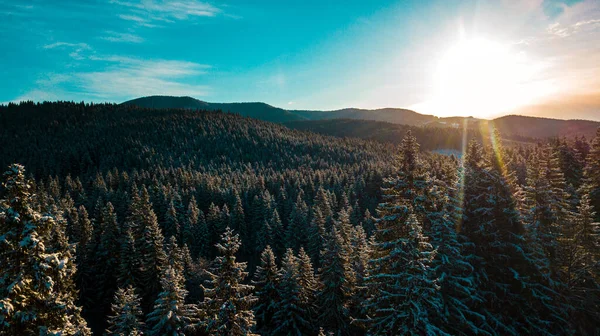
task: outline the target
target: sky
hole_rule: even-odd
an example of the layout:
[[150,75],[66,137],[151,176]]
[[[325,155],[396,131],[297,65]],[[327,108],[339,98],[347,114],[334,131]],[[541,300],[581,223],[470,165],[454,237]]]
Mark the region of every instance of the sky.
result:
[[349,107],[370,108],[394,107],[411,108],[418,112],[443,116],[459,115],[491,118],[506,114],[522,114],[567,119],[600,119],[600,0],[509,0],[487,1],[450,0],[437,1],[385,0],[304,1],[238,0],[208,2],[192,0],[106,0],[66,0],[48,1],[0,0],[0,102],[59,100],[118,102],[149,95],[189,96],[209,102],[263,102],[287,109],[330,110]]

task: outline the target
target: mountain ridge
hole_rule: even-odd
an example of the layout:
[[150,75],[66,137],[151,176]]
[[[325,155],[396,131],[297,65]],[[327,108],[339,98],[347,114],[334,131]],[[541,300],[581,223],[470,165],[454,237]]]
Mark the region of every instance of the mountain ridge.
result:
[[124,105],[133,105],[146,108],[176,108],[206,110],[214,111],[218,110],[267,121],[279,123],[318,120],[343,119],[371,120],[411,126],[444,127],[458,128],[466,126],[484,128],[494,127],[504,134],[512,136],[520,136],[532,138],[567,137],[572,137],[576,135],[583,135],[587,137],[592,137],[599,126],[600,122],[596,121],[579,119],[570,119],[566,120],[543,117],[527,116],[511,114],[493,119],[483,119],[472,117],[438,117],[433,115],[423,114],[409,109],[399,108],[383,108],[375,109],[347,108],[327,111],[319,110],[289,110],[273,106],[263,102],[210,103],[187,96],[178,97],[172,96],[146,96],[120,103]]

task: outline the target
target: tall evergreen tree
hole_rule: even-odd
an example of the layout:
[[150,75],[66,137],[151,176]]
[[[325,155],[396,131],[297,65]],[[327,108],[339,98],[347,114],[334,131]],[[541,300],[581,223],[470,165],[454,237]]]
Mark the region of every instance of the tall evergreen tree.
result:
[[271,335],[276,326],[274,322],[273,317],[277,310],[277,304],[281,299],[279,291],[279,287],[281,279],[281,273],[278,269],[276,263],[275,256],[270,246],[267,246],[261,254],[261,263],[257,268],[252,283],[255,287],[255,292],[257,297],[257,301],[254,308],[254,312],[256,319],[256,329],[259,334],[264,335]]
[[475,307],[479,313],[484,315],[493,329],[504,334],[520,334],[524,333],[551,334],[565,325],[553,293],[547,280],[540,273],[531,256],[531,250],[524,238],[525,231],[516,208],[517,204],[513,196],[514,190],[511,177],[501,159],[505,154],[498,142],[489,154],[487,160],[483,160],[479,146],[476,142],[471,142],[465,158],[463,216],[461,231],[469,240],[465,253],[472,255],[471,259],[479,289],[485,301]]
[[121,256],[120,261],[117,267],[117,285],[121,288],[125,288],[129,286],[135,286],[137,282],[137,279],[140,273],[140,264],[139,255],[136,250],[134,238],[130,228],[127,228],[120,238],[119,256]]
[[0,202],[0,273],[0,330],[7,335],[53,334],[60,333],[64,335],[89,335],[90,331],[80,314],[81,310],[75,303],[77,295],[73,282],[75,270],[71,249],[64,235],[53,247],[49,241],[56,222],[51,216],[43,216],[32,208],[33,196],[30,183],[24,176],[25,170],[23,166],[14,163],[3,175],[4,179],[2,184],[3,190]]
[[477,289],[477,285],[474,275],[474,269],[464,252],[463,240],[459,236],[456,230],[455,216],[453,214],[460,213],[455,202],[447,198],[441,210],[430,214],[432,226],[431,242],[437,253],[431,263],[431,269],[440,289],[441,301],[439,316],[432,316],[435,322],[445,333],[453,335],[493,334],[493,330],[487,325],[485,316],[477,312],[473,307],[483,301],[483,299]]
[[161,289],[161,282],[160,278],[166,263],[166,256],[163,246],[164,239],[150,201],[149,195],[146,188],[142,187],[139,198],[134,198],[135,203],[132,203],[130,207],[130,214],[127,225],[132,228],[136,245],[135,249],[137,253],[136,258],[140,264],[140,274],[137,285],[141,288],[143,307],[149,308]]
[[343,238],[334,226],[326,240],[322,256],[323,263],[320,272],[321,288],[318,294],[318,298],[321,309],[321,313],[319,317],[321,324],[331,330],[336,330],[338,335],[346,335],[350,334],[350,315],[348,307],[348,303],[353,292],[353,275],[350,266],[347,252]]
[[589,194],[590,204],[596,212],[594,219],[595,222],[600,222],[600,128],[598,128],[595,138],[592,141],[589,151],[586,157],[586,163],[584,171],[584,177],[581,194]]
[[106,331],[106,335],[112,335],[135,336],[143,335],[143,329],[144,325],[141,321],[142,313],[140,306],[140,299],[132,286],[128,286],[125,288],[119,288],[116,292],[114,298],[114,302],[112,305],[112,314],[108,318],[108,323],[109,325]]
[[241,283],[249,274],[245,271],[247,263],[237,262],[235,255],[240,248],[241,243],[238,236],[227,226],[221,238],[221,242],[216,245],[220,255],[215,258],[211,270],[207,272],[209,283],[205,289],[205,298],[203,305],[205,317],[203,323],[207,332],[213,335],[253,335],[252,331],[255,325],[254,314],[251,309],[257,298],[252,293],[254,286]]
[[281,300],[278,304],[277,309],[273,318],[277,327],[273,332],[273,335],[309,335],[314,334],[315,328],[311,323],[310,318],[310,313],[307,306],[303,305],[300,296],[300,286],[298,280],[298,262],[291,248],[287,250],[282,262],[282,276],[280,288],[280,296]]
[[366,282],[371,296],[364,304],[370,318],[367,322],[369,334],[383,335],[388,334],[417,335],[433,335],[443,333],[433,319],[438,316],[441,305],[441,299],[438,292],[439,288],[434,279],[431,267],[432,262],[435,256],[434,250],[422,233],[422,228],[415,215],[409,212],[409,216],[404,223],[397,222],[392,215],[383,215],[382,219],[378,221],[377,226],[374,256],[370,263],[370,274]]
[[179,267],[174,265],[167,265],[161,275],[161,282],[162,290],[155,302],[153,311],[148,314],[147,319],[148,330],[147,334],[151,336],[160,336],[164,335],[185,336],[184,330],[194,322],[193,318],[196,314],[194,308],[190,305],[185,304],[185,298],[187,294],[184,284],[185,279],[181,273]]

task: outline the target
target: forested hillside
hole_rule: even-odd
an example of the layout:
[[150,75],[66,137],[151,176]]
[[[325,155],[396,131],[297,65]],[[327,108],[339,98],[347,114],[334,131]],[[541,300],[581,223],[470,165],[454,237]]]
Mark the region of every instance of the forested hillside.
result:
[[[461,127],[415,126],[404,125],[377,121],[345,119],[332,119],[328,120],[295,121],[283,123],[289,128],[313,132],[325,135],[330,135],[338,137],[350,137],[376,141],[385,143],[400,144],[405,133],[410,130],[424,150],[448,149],[461,150],[471,140],[475,140],[481,143],[488,143],[490,138],[490,129],[487,124],[486,127]],[[506,134],[500,133],[501,137],[512,145],[515,143],[532,144],[543,140],[529,137],[516,135],[512,133]]]
[[[300,127],[329,127],[330,131],[334,131],[330,126],[342,119],[356,120],[355,127],[366,121],[372,125],[390,123],[400,127],[413,126],[432,128],[443,128],[452,129],[465,127],[476,136],[482,130],[497,128],[503,136],[515,140],[544,139],[548,138],[563,137],[571,138],[582,137],[592,138],[596,130],[600,126],[600,122],[588,120],[565,120],[514,115],[510,115],[490,120],[470,117],[439,117],[432,115],[422,114],[408,109],[394,108],[370,109],[348,108],[330,111],[287,110],[258,102],[230,103],[211,103],[188,97],[158,96],[147,96],[127,101],[121,104],[149,108],[180,108],[196,110],[224,111],[271,122],[290,123]],[[296,123],[300,121],[314,121],[306,124]],[[341,127],[348,126],[348,122],[344,121]]]
[[0,195],[0,334],[124,335],[397,335],[552,335],[597,335],[600,322],[599,234],[600,182],[600,130],[592,142],[559,140],[536,145],[503,147],[498,134],[482,135],[483,145],[471,140],[462,159],[424,152],[409,130],[398,144],[325,136],[227,113],[176,109],[155,109],[109,104],[92,105],[62,102],[0,106],[0,165],[5,169]]

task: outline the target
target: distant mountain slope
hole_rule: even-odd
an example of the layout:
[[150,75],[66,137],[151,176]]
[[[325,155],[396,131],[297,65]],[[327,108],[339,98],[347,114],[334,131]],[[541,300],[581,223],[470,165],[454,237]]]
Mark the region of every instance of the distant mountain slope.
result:
[[564,120],[545,118],[522,116],[514,115],[510,115],[491,120],[492,124],[502,133],[507,135],[522,136],[537,138],[557,137],[569,137],[585,135],[589,139],[593,138],[597,128],[600,127],[600,122],[585,120]]
[[206,102],[190,97],[156,96],[149,96],[135,99],[121,103],[124,105],[130,105],[148,108],[172,108],[195,109],[200,109],[213,111],[220,110],[226,112],[234,113],[257,119],[280,123],[288,121],[301,120],[304,118],[283,109],[259,102],[237,103],[212,103]]
[[487,128],[491,126],[497,127],[502,134],[512,139],[525,138],[572,137],[584,135],[589,138],[595,134],[595,130],[600,126],[600,122],[584,120],[565,120],[511,115],[492,120],[458,117],[441,118],[431,115],[425,115],[408,109],[388,108],[370,110],[366,109],[351,108],[329,111],[287,110],[259,102],[241,103],[213,103],[201,101],[190,97],[150,96],[127,101],[122,104],[151,108],[183,108],[187,109],[220,110],[267,121],[281,123],[308,120],[320,120],[343,119],[367,120],[414,126],[432,126],[442,128],[462,128],[466,120],[468,128]]
[[[323,120],[314,120],[287,122],[283,124],[289,128],[339,137],[345,137],[366,139],[385,143],[400,144],[407,131],[410,130],[417,139],[422,149],[427,150],[448,149],[461,150],[463,145],[463,128],[428,126],[411,126],[378,121],[345,119],[327,119]],[[487,136],[488,132],[484,132],[478,127],[468,127],[466,141],[474,139],[487,145],[491,139]],[[516,143],[535,143],[536,139],[520,136],[507,135],[503,134],[503,139],[505,144]]]
[[299,115],[309,120],[338,119],[356,119],[380,121],[408,125],[418,126],[437,121],[439,120],[439,118],[431,115],[424,115],[408,109],[392,108],[387,108],[371,110],[354,108],[348,108],[344,109],[331,111],[314,111],[292,110],[291,112]]

